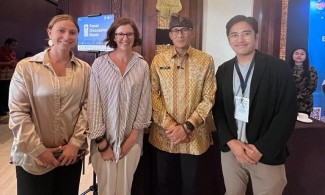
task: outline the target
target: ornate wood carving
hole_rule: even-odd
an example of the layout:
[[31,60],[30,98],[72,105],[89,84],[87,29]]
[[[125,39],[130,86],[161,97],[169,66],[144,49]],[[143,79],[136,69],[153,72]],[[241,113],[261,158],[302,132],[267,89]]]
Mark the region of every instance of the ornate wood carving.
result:
[[117,18],[121,17],[121,0],[111,0],[111,6],[112,4],[111,11],[113,15],[114,13],[115,18]]
[[286,46],[287,32],[287,28],[288,10],[288,0],[282,0],[282,12],[281,25],[281,29],[280,46],[280,55],[279,57],[284,60],[285,60],[286,56]]
[[258,20],[259,26],[259,32],[258,49],[263,52],[275,56],[279,56],[280,50],[281,25],[281,17],[282,9],[281,11],[282,0],[274,0],[270,1],[258,0],[254,0],[254,7],[253,12],[254,17]]

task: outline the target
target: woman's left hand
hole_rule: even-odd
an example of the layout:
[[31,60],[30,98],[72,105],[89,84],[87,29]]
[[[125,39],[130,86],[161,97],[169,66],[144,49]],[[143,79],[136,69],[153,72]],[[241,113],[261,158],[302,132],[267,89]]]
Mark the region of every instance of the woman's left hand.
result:
[[126,140],[124,140],[124,142],[122,144],[120,156],[120,160],[121,159],[128,154],[128,153],[137,141],[139,134],[139,130],[137,129],[132,129],[131,133],[130,134]]
[[60,165],[63,166],[65,165],[66,166],[73,164],[74,164],[77,158],[77,156],[79,148],[75,146],[67,144],[63,146],[59,149],[63,150],[63,152],[58,159],[61,163]]

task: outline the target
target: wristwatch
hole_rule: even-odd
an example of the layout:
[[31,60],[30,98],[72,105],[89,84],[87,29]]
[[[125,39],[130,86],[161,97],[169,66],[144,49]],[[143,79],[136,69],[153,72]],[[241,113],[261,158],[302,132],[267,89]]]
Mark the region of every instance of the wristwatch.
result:
[[184,123],[186,127],[186,129],[185,129],[187,133],[193,132],[194,128],[195,129],[193,124],[191,122],[187,121]]
[[95,143],[97,144],[101,143],[105,138],[106,140],[106,134],[103,135],[99,137],[95,138]]

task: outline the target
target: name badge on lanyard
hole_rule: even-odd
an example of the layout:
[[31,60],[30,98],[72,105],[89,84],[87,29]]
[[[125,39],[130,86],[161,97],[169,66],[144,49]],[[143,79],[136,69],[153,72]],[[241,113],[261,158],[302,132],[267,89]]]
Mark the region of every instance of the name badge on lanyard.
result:
[[249,113],[249,98],[244,97],[245,91],[247,86],[248,80],[250,76],[252,69],[255,64],[255,62],[254,57],[250,65],[248,72],[247,72],[245,80],[244,79],[241,73],[239,68],[237,58],[235,61],[235,68],[239,77],[240,82],[242,91],[242,96],[235,96],[235,118],[238,120],[248,123]]
[[236,96],[235,97],[235,119],[248,123],[249,111],[249,98],[242,97]]

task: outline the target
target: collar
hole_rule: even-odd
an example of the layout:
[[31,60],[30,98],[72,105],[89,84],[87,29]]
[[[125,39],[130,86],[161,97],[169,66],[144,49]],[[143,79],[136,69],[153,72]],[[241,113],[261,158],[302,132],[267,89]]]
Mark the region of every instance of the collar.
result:
[[[181,57],[177,54],[177,52],[175,46],[172,48],[171,57],[172,58],[180,57],[179,58]],[[194,49],[190,46],[185,55],[186,57],[186,55],[190,57],[194,56],[193,55]]]
[[[31,62],[35,62],[42,63],[44,65],[45,65],[49,66],[50,64],[49,53],[50,48],[48,48],[42,52],[39,53],[35,55],[28,59],[30,60],[27,60]],[[72,55],[70,61],[71,61],[71,65],[73,66],[78,64],[77,61],[77,59],[72,51],[71,50]]]

